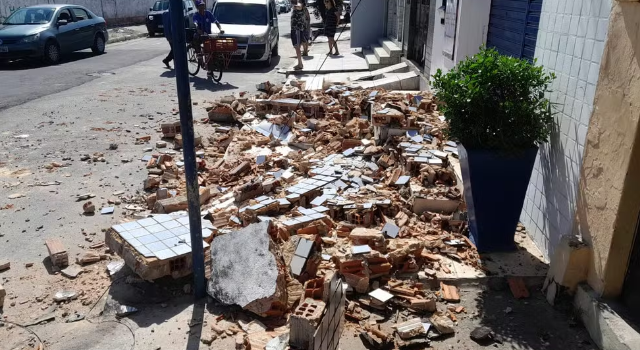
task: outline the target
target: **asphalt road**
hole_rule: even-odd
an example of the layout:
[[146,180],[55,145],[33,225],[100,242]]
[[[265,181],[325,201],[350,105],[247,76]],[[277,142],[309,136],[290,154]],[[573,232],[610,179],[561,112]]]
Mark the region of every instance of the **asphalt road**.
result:
[[[127,213],[127,197],[139,197],[147,171],[141,157],[159,151],[154,147],[161,137],[160,124],[180,120],[173,112],[178,108],[174,71],[165,68],[161,61],[169,48],[164,38],[144,38],[107,46],[107,54],[99,56],[78,52],[60,65],[49,67],[20,63],[0,71],[0,242],[0,260],[10,260],[11,268],[0,273],[0,282],[7,292],[7,300],[2,311],[3,321],[25,324],[48,308],[52,297],[58,290],[68,288],[78,290],[84,283],[67,279],[51,271],[45,240],[58,237],[67,250],[70,262],[90,248],[89,244],[105,240],[102,230],[132,218]],[[91,303],[74,302],[56,310],[56,320],[34,330],[47,344],[47,349],[66,350],[134,349],[138,350],[165,349],[198,349],[198,338],[177,336],[175,325],[188,323],[192,317],[189,301],[180,307],[157,308],[171,313],[154,316],[153,304],[125,329],[117,322],[98,323],[80,322],[64,324],[65,312],[87,315],[92,309]],[[205,71],[190,79],[193,119],[198,121],[207,116],[205,105],[221,96],[244,91],[256,93],[255,85],[265,81],[282,82],[285,78],[277,68],[292,65],[294,56],[289,37],[289,14],[281,14],[280,57],[274,58],[271,68],[256,64],[236,64],[225,71],[220,84],[207,80]],[[102,264],[85,267],[87,295],[94,300],[102,294],[109,282]],[[77,201],[77,194],[95,194],[91,201],[98,209],[114,205],[114,214],[86,216],[82,214],[83,201]],[[209,124],[196,123],[195,129],[207,146],[214,128]],[[83,162],[83,154],[101,153],[106,162]],[[136,137],[151,136],[151,143],[136,145]],[[123,204],[109,204],[109,199],[123,197]],[[11,339],[15,334],[4,335],[0,326],[0,339]],[[117,150],[110,149],[110,144],[118,144]]]
[[[168,45],[165,39],[161,37],[132,40],[125,42],[107,45],[106,53],[102,55],[95,55],[89,50],[79,51],[66,56],[61,63],[55,66],[46,66],[37,61],[19,61],[10,63],[5,66],[0,66],[0,110],[19,105],[35,99],[66,90],[84,84],[120,68],[128,67],[157,57],[160,61],[168,51]],[[274,58],[272,66],[268,70],[256,64],[237,64],[231,67],[230,73],[223,80],[237,87],[233,79],[237,77],[242,81],[246,79],[234,74],[258,73],[262,74],[272,71],[279,64],[281,59],[293,55],[293,51],[288,34],[290,30],[290,13],[279,14],[280,43],[279,47],[281,56]],[[201,88],[206,89],[201,82],[195,81]]]

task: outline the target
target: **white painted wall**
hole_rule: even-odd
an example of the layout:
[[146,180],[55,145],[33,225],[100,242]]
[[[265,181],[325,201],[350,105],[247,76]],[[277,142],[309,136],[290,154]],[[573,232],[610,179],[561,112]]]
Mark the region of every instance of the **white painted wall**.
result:
[[97,15],[106,18],[110,24],[119,20],[126,22],[129,19],[143,19],[148,12],[148,10],[156,0],[62,0],[0,0],[0,21],[4,20],[14,11],[20,8],[42,4],[65,4],[70,3],[86,7]]
[[436,10],[434,32],[431,71],[432,76],[440,68],[446,73],[459,62],[467,57],[476,54],[481,46],[486,43],[486,39],[488,27],[491,4],[491,0],[459,0],[455,50],[453,61],[443,55],[442,51],[444,40],[444,24],[441,24],[441,19],[445,17],[445,12],[441,10]]
[[521,221],[527,228],[534,241],[548,260],[561,236],[573,233],[573,221],[580,170],[589,120],[592,113],[595,92],[606,38],[611,7],[611,0],[544,0],[536,46],[535,57],[547,70],[556,74],[556,79],[551,89],[550,100],[557,104],[555,125],[556,129],[553,133],[548,144],[543,145],[540,149],[530,181],[521,217]]

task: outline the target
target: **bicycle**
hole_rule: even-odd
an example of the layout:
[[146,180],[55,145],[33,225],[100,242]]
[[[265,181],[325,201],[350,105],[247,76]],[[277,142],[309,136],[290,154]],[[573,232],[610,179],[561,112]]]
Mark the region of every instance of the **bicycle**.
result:
[[232,38],[218,38],[217,34],[209,34],[202,42],[200,46],[200,40],[194,40],[187,45],[188,72],[193,76],[196,76],[200,69],[206,70],[215,82],[220,82],[224,69],[227,69],[231,59],[231,55],[237,50],[237,41]]

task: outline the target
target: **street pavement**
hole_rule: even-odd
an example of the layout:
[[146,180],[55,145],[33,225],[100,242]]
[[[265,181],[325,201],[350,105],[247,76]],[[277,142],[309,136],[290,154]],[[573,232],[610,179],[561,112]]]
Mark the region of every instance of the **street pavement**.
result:
[[[105,74],[110,74],[119,69],[130,67],[121,74],[135,74],[137,64],[156,58],[158,71],[163,74],[161,61],[168,52],[169,48],[167,41],[162,37],[156,37],[133,40],[107,45],[106,53],[102,55],[94,55],[89,49],[73,53],[64,57],[61,63],[55,66],[47,66],[36,60],[11,62],[5,66],[0,66],[0,110],[19,105],[46,96],[71,89],[99,78]],[[289,38],[290,26],[290,14],[281,14],[279,18],[280,38],[280,57],[274,58],[270,69],[263,68],[258,64],[234,64],[229,72],[225,72],[222,82],[230,84],[223,89],[251,85],[246,83],[254,80],[246,73],[260,73],[251,75],[259,82],[264,79],[263,74],[275,77],[276,68],[290,60],[295,54]],[[214,92],[219,91],[221,87],[210,84],[206,84],[198,78],[191,78],[192,82],[195,88]],[[151,77],[138,77],[142,83]],[[201,78],[206,78],[206,73],[200,72]]]
[[[110,199],[140,195],[147,172],[141,158],[160,139],[159,124],[178,120],[174,71],[165,68],[161,61],[170,48],[164,38],[144,38],[108,45],[106,54],[97,56],[85,51],[70,55],[58,66],[44,66],[31,62],[19,62],[0,68],[0,250],[0,260],[9,260],[11,268],[0,273],[0,284],[7,290],[7,298],[0,314],[5,325],[26,325],[45,315],[55,315],[55,321],[29,328],[52,350],[149,349],[197,349],[201,346],[197,338],[184,333],[190,319],[205,312],[188,295],[178,299],[171,287],[109,279],[105,271],[106,261],[84,267],[84,272],[74,281],[53,272],[44,243],[47,238],[59,238],[66,248],[71,264],[93,244],[104,240],[104,230],[127,219],[124,209],[129,203],[109,204]],[[255,93],[255,85],[264,81],[281,82],[286,78],[277,70],[290,66],[296,58],[289,37],[290,14],[280,14],[280,56],[274,58],[271,67],[254,64],[233,64],[224,74],[220,84],[207,80],[205,71],[190,79],[194,119],[198,121],[207,116],[203,105],[221,96],[245,91]],[[130,303],[142,310],[136,315],[115,323],[113,316],[101,315],[107,296],[116,298],[120,301]],[[0,327],[0,339],[11,339],[17,344],[25,344],[31,335],[19,326],[14,327]],[[62,289],[71,289],[81,293],[79,300],[59,305],[53,302],[53,294]],[[91,200],[99,211],[93,216],[82,215],[83,201],[77,201],[76,196],[89,193],[96,195]],[[196,123],[195,128],[206,144],[213,129],[209,124]],[[83,155],[101,153],[106,162],[81,161]],[[63,322],[74,314],[85,315],[89,320],[69,324]],[[136,137],[151,135],[151,143],[136,145]],[[114,205],[115,213],[100,216],[99,209]],[[177,282],[180,294],[186,279]]]
[[[91,200],[98,209],[109,206],[108,200],[118,198],[114,193],[123,191],[123,196],[137,196],[142,190],[142,182],[146,177],[145,165],[140,159],[160,138],[159,123],[176,121],[179,117],[172,112],[178,108],[174,71],[165,68],[161,61],[170,48],[164,38],[144,38],[108,45],[106,54],[97,56],[87,52],[74,53],[58,66],[43,66],[30,62],[18,62],[0,69],[0,249],[0,260],[11,261],[11,269],[0,273],[0,284],[8,291],[5,306],[0,311],[3,322],[26,324],[46,313],[56,292],[64,287],[83,291],[83,299],[53,310],[57,321],[33,329],[48,342],[47,349],[86,350],[131,348],[133,334],[114,321],[111,328],[83,321],[65,327],[64,319],[75,312],[86,315],[102,308],[96,305],[111,282],[105,272],[105,262],[87,266],[77,281],[73,281],[54,273],[49,262],[44,239],[59,238],[67,249],[71,263],[91,245],[104,240],[103,230],[124,220],[126,202],[116,206],[113,215],[82,216],[82,201],[76,201],[76,195],[91,193],[97,196]],[[290,65],[294,59],[289,37],[289,14],[281,14],[280,54],[268,68],[258,64],[233,64],[218,84],[206,79],[206,71],[190,78],[194,119],[199,120],[207,116],[204,104],[224,95],[256,92],[255,85],[265,81],[280,82],[286,78],[277,69]],[[145,334],[136,334],[136,349],[176,348],[157,341],[149,325],[163,322],[148,319],[148,315],[158,313],[168,318],[190,311],[191,299],[187,297],[177,309],[170,307],[161,311],[149,311],[126,328],[141,328]],[[16,339],[19,328],[0,327],[0,339]],[[198,123],[195,128],[207,144],[212,126]],[[103,153],[106,162],[80,161],[83,154]],[[150,144],[135,145],[136,137],[151,135]],[[131,292],[124,283],[124,289],[142,301],[138,286]],[[73,329],[73,334],[65,337],[65,332]],[[109,150],[111,144],[117,144],[117,149]]]

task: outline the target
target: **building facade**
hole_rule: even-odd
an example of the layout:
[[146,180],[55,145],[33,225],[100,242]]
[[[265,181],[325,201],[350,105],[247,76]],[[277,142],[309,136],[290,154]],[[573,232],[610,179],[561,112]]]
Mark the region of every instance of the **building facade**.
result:
[[[606,308],[593,306],[611,299],[623,306],[624,313],[640,315],[640,243],[638,238],[640,215],[640,136],[638,130],[640,115],[640,7],[640,0],[406,0],[403,4],[405,12],[400,11],[398,0],[388,0],[397,7],[388,10],[386,34],[402,44],[404,55],[422,69],[426,78],[439,69],[446,71],[465,58],[478,52],[480,45],[494,47],[501,53],[534,61],[556,75],[549,98],[555,107],[555,123],[549,142],[540,147],[528,188],[521,219],[531,237],[554,269],[556,252],[562,253],[564,237],[578,236],[590,252],[578,269],[585,275],[574,280],[584,282],[579,289],[596,299],[581,314],[594,340],[603,349],[635,348],[622,346],[603,334],[608,327],[596,320]],[[406,30],[408,24],[413,29],[415,18],[427,18],[426,35]],[[422,45],[425,54],[416,56],[416,45]],[[407,8],[411,16],[406,21]]]

